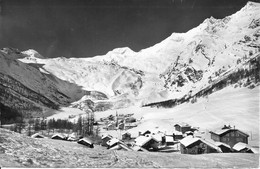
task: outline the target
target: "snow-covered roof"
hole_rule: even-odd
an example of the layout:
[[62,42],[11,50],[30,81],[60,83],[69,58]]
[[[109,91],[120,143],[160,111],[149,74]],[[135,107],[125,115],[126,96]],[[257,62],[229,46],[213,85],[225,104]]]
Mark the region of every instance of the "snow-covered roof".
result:
[[67,140],[70,141],[75,141],[78,140],[74,137],[69,136]]
[[152,135],[150,136],[156,140],[156,141],[161,142],[162,140],[162,135],[160,134],[154,134],[156,135]]
[[36,133],[30,136],[33,138],[44,138],[44,136],[38,133]]
[[123,135],[131,135],[131,133],[127,131],[122,134]]
[[199,138],[190,136],[188,136],[186,137],[181,140],[180,139],[180,143],[186,147],[198,141],[199,140],[201,140]]
[[167,142],[174,142],[173,137],[169,136],[165,136],[166,143]]
[[78,141],[79,142],[85,142],[89,144],[93,144],[93,143],[90,139],[86,138],[83,138]]
[[182,127],[192,127],[188,124],[183,122],[179,123],[176,123],[174,126],[178,125]]
[[239,142],[233,146],[233,149],[237,151],[240,151],[246,148],[246,149],[250,149],[253,153],[259,153],[259,151],[247,144],[245,143]]
[[188,136],[186,137],[181,140],[180,139],[180,143],[186,147],[200,140],[202,142],[215,149],[219,152],[222,152],[220,148],[216,145],[214,141],[210,139],[203,139],[191,136]]
[[231,148],[228,144],[221,142],[215,142],[216,145],[219,146],[223,145],[224,146],[231,149]]
[[114,138],[112,136],[108,134],[103,134],[105,135],[102,135],[101,139],[103,139],[107,137],[110,138]]
[[174,131],[173,134],[178,135],[183,135],[182,132],[178,131]]
[[221,135],[225,133],[231,129],[219,129],[221,130],[217,130],[213,132],[212,131],[210,132],[214,133],[218,135]]
[[240,131],[242,130],[234,129],[219,129],[221,130],[217,130],[213,132],[213,131],[210,132],[216,134],[220,136],[225,134],[226,133],[230,131],[238,131],[243,134],[247,136],[250,136],[244,132]]
[[116,143],[120,141],[121,140],[119,140],[116,138],[112,138],[111,140],[107,141],[107,143],[110,147],[111,146]]
[[142,146],[152,139],[154,139],[156,142],[157,140],[152,137],[140,136],[136,138],[135,141],[135,145],[140,146]]
[[239,151],[245,148],[247,148],[247,144],[245,143],[239,142],[233,146],[233,149]]
[[189,134],[192,133],[193,135],[193,132],[191,131],[186,131],[185,134]]
[[51,138],[58,137],[64,139],[65,137],[63,134],[58,133],[54,134]]
[[142,135],[147,132],[151,133],[151,131],[149,130],[142,130],[144,131],[140,131]]
[[200,137],[200,140],[209,146],[217,150],[218,152],[222,152],[222,151],[216,144],[214,140],[210,139],[201,139]]

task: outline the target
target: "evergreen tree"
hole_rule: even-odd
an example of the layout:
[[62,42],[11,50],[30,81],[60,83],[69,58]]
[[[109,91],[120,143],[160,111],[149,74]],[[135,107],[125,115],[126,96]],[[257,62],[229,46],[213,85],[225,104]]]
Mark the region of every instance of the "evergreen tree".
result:
[[81,115],[78,119],[76,126],[77,124],[77,133],[78,131],[80,136],[82,133],[82,126],[83,128],[82,122],[82,118]]
[[34,129],[36,132],[40,130],[41,129],[40,122],[40,121],[37,117],[34,121]]

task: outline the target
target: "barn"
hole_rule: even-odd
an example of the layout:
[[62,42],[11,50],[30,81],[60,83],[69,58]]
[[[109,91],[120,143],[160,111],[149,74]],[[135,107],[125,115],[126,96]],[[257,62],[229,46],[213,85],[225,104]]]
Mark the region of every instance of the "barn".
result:
[[79,144],[81,144],[91,148],[94,148],[94,144],[93,143],[90,139],[86,138],[82,138],[76,142]]
[[51,139],[64,140],[66,139],[65,135],[61,134],[57,134],[59,133],[55,134],[51,137]]
[[212,139],[215,141],[222,142],[227,144],[231,147],[233,147],[236,143],[241,142],[247,144],[248,144],[248,139],[249,135],[247,134],[246,133],[234,128],[223,128],[219,130],[213,132],[213,131],[210,132],[211,136],[211,140]]
[[222,152],[220,148],[219,147],[215,145],[214,141],[213,141],[206,139],[197,138],[197,137],[188,136],[180,140],[180,149],[182,154],[199,154],[214,153],[218,153]]
[[258,151],[249,145],[241,142],[238,143],[233,146],[233,148],[234,152],[247,153],[258,153]]
[[44,136],[38,133],[33,134],[31,137],[34,138],[44,138]]

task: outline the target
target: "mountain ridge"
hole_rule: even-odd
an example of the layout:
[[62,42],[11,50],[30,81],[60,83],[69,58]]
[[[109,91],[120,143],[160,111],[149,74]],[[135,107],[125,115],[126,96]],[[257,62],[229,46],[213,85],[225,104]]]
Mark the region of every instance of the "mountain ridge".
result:
[[[143,50],[136,52],[127,47],[114,49],[105,55],[96,56],[92,58],[67,58],[63,57],[53,58],[47,58],[32,49],[22,52],[18,50],[14,49],[5,48],[0,51],[1,57],[1,64],[0,73],[11,77],[38,94],[47,98],[52,101],[54,105],[67,106],[71,104],[75,107],[84,107],[84,102],[88,110],[88,99],[98,108],[93,111],[102,111],[108,109],[116,109],[135,105],[140,106],[162,101],[169,99],[181,99],[189,94],[193,95],[208,86],[213,79],[221,78],[221,73],[224,73],[231,69],[235,69],[240,63],[245,63],[250,57],[255,56],[260,52],[260,12],[260,3],[248,2],[246,6],[234,14],[221,19],[209,18],[196,27],[185,33],[174,33],[170,36],[161,42]],[[1,102],[8,106],[8,103],[4,102],[5,98],[3,96]],[[43,104],[44,107],[53,108],[44,104]],[[21,96],[21,91],[17,93]]]

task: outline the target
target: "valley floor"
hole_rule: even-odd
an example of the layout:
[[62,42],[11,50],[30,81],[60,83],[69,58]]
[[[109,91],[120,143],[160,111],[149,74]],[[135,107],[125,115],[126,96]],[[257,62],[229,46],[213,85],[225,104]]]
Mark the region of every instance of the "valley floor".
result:
[[259,154],[231,153],[208,154],[198,155],[190,155],[174,153],[146,152],[122,151],[113,151],[97,145],[92,149],[76,143],[72,142],[48,139],[35,139],[18,134],[4,129],[0,129],[0,166],[3,167],[110,167],[114,168],[121,167],[163,167],[178,168],[182,167],[217,168],[259,168]]

